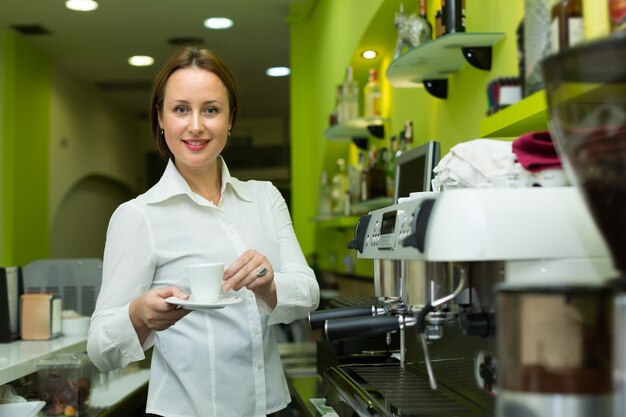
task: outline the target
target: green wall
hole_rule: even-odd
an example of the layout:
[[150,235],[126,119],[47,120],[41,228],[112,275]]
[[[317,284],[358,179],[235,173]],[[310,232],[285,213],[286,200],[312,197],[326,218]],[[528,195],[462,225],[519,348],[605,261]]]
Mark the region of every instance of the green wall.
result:
[[2,111],[0,145],[2,149],[0,162],[2,203],[1,218],[1,229],[2,247],[0,265],[23,265],[35,259],[47,257],[48,253],[48,156],[51,78],[51,65],[48,59],[39,51],[25,42],[23,38],[13,32],[0,32],[0,38],[2,57],[0,61],[2,65],[1,90]]
[[[375,143],[379,148],[388,144],[389,136],[400,131],[406,119],[414,122],[415,146],[429,140],[438,140],[442,145],[442,157],[456,144],[478,138],[481,119],[485,117],[487,106],[486,86],[491,79],[503,76],[518,76],[516,29],[523,16],[523,1],[475,0],[466,2],[466,27],[468,32],[505,32],[505,38],[493,47],[492,71],[481,71],[468,65],[449,77],[448,99],[442,100],[431,96],[422,88],[401,89],[390,87],[384,75],[395,48],[396,32],[392,17],[402,2],[406,13],[414,12],[418,2],[411,8],[401,0],[310,0],[310,9],[293,20],[291,28],[292,177],[294,225],[305,254],[319,253],[322,267],[344,271],[341,259],[350,254],[344,247],[354,233],[352,229],[322,229],[310,220],[316,213],[317,199],[316,192],[320,172],[325,169],[332,175],[337,157],[342,157],[354,161],[355,146],[346,142],[333,142],[324,138],[324,132],[328,125],[328,116],[333,107],[335,86],[343,80],[345,69],[350,63],[354,66],[357,80],[363,85],[368,67],[378,67],[381,78],[384,106],[384,117],[388,118],[386,139]],[[362,63],[359,57],[361,50],[371,45],[381,54],[374,62]],[[372,275],[371,263],[358,260],[357,275]],[[440,6],[440,0],[428,0],[429,19]]]
[[327,161],[333,161],[348,153],[348,142],[328,142],[324,137],[324,131],[327,126],[326,122],[334,104],[334,87],[343,80],[345,69],[348,65],[365,29],[363,22],[370,22],[383,0],[347,1],[318,0],[306,16],[295,16],[291,26],[291,135],[293,219],[297,235],[306,256],[315,251],[315,226],[309,219],[316,215],[316,192],[320,174]]

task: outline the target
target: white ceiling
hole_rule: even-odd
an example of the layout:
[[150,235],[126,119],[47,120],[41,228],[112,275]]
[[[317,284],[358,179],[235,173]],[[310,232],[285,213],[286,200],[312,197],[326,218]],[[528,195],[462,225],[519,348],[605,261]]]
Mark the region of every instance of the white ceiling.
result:
[[[86,83],[98,85],[107,96],[122,108],[137,115],[146,114],[151,81],[160,67],[178,47],[167,42],[172,38],[199,38],[202,46],[213,50],[221,56],[232,69],[241,89],[241,117],[280,117],[288,121],[289,107],[289,78],[268,78],[264,71],[271,66],[289,66],[289,29],[287,21],[290,4],[307,2],[307,0],[99,0],[99,8],[92,12],[76,12],[64,8],[65,0],[0,0],[0,30],[10,29],[15,25],[39,25],[51,33],[27,35],[28,40],[49,55],[55,64]],[[212,16],[232,17],[236,25],[229,30],[211,31],[203,27],[203,20]],[[155,66],[144,68],[130,67],[127,63],[128,57],[136,54],[153,56],[156,61]]]

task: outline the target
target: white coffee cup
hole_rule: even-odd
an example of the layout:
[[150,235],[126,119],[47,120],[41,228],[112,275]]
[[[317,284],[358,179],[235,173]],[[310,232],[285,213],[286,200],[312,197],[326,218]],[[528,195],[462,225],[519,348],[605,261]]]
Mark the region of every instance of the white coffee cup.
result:
[[202,264],[189,265],[185,267],[186,271],[186,275],[190,286],[192,301],[199,303],[210,303],[218,301],[221,294],[221,285],[223,281],[224,273],[224,263],[204,263]]

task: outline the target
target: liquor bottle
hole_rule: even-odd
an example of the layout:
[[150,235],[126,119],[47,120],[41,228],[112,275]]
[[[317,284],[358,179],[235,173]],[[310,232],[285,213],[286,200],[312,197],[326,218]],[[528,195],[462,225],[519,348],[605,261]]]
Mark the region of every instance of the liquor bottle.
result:
[[442,0],[442,6],[441,10],[442,24],[444,28],[444,34],[461,32],[465,32],[465,0]]
[[610,23],[612,31],[618,31],[626,29],[626,0],[608,0]]
[[433,37],[437,38],[445,34],[445,25],[443,19],[443,14],[441,9],[440,9],[436,11],[435,16],[435,36]]
[[367,193],[369,199],[386,196],[386,174],[383,165],[381,152],[378,152],[376,148],[372,147],[370,151],[370,164],[367,173]]
[[[361,172],[360,179],[360,201],[366,201],[370,198],[369,191],[369,165],[365,165],[365,155],[363,152],[363,168]],[[358,156],[361,157],[361,155]]]
[[337,169],[331,181],[331,192],[332,210],[333,214],[344,214],[346,207],[346,196],[348,195],[349,185],[349,181],[346,170],[346,164],[344,159],[341,158],[337,160]]
[[411,148],[413,141],[413,122],[409,120],[406,120],[404,126],[404,132],[405,144],[407,148]]
[[364,169],[365,158],[365,154],[363,152],[359,152],[358,157],[358,162],[356,166],[351,166],[349,170],[350,188],[350,198],[353,203],[357,202],[362,201],[361,192],[362,194],[362,187],[361,182]]
[[366,118],[381,117],[381,93],[378,81],[377,70],[372,67],[369,71],[368,83],[364,86],[364,115]]
[[342,114],[342,124],[350,120],[358,118],[359,114],[359,90],[358,85],[353,78],[353,70],[350,65],[346,70],[346,74],[342,88],[343,109]]
[[424,34],[425,40],[429,40],[432,39],[433,35],[433,31],[432,26],[427,17],[426,4],[426,0],[420,0],[419,7],[419,18],[422,20],[425,27]]
[[399,141],[396,152],[395,153],[395,158],[393,159],[397,160],[398,157],[407,150],[407,144],[406,140],[405,131],[401,131]]
[[398,149],[396,137],[394,134],[390,139],[390,146],[389,151],[386,155],[387,157],[385,173],[386,171],[386,182],[387,196],[391,198],[394,194],[395,184],[395,168],[396,164],[395,160],[396,156],[396,153]]
[[317,215],[320,217],[330,216],[332,212],[331,190],[328,181],[328,175],[326,171],[322,171],[320,175],[320,182],[318,188],[318,206]]
[[336,88],[335,102],[335,106],[330,116],[329,121],[329,125],[332,126],[342,122],[342,106],[343,86],[339,84]]
[[552,52],[558,52],[569,48],[584,40],[583,15],[582,0],[560,0],[552,6],[551,13],[551,26],[550,30],[551,36],[551,46]]

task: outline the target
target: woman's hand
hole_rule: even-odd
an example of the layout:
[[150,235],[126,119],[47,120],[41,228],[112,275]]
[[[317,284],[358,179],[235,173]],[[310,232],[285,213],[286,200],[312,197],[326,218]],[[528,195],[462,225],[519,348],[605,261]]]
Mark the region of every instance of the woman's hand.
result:
[[224,275],[225,282],[222,286],[223,291],[235,290],[239,290],[244,287],[252,291],[260,297],[272,308],[276,306],[276,289],[274,279],[274,270],[268,259],[260,253],[254,250],[247,250],[226,269]]
[[165,299],[171,296],[183,299],[188,299],[189,295],[177,287],[169,287],[157,288],[146,292],[131,302],[129,309],[129,315],[142,345],[151,332],[164,330],[175,324],[180,319],[190,313],[190,311],[176,306],[165,301]]

